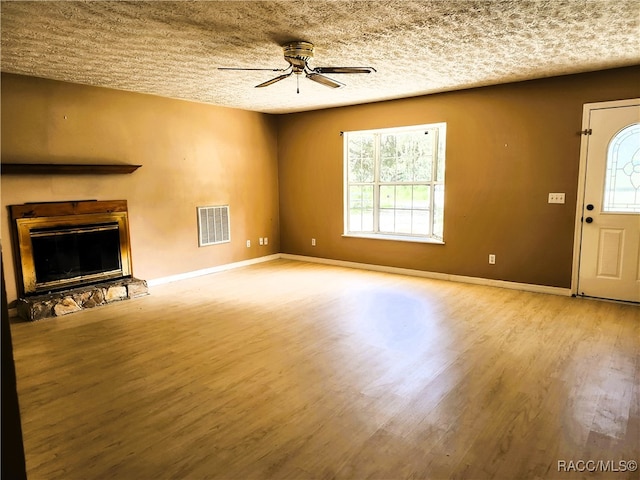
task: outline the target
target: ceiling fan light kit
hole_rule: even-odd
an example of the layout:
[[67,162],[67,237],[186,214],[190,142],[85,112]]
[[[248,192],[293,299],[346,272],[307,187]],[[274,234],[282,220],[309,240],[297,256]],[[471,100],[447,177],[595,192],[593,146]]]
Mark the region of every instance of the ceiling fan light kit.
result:
[[[287,78],[293,74],[297,75],[298,81],[300,75],[304,74],[307,78],[320,84],[332,88],[343,88],[345,84],[328,77],[323,74],[356,74],[377,72],[374,67],[318,67],[312,68],[308,65],[308,61],[313,58],[314,52],[314,46],[311,42],[301,41],[293,41],[282,44],[284,58],[289,64],[288,68],[282,69],[240,68],[219,68],[219,70],[229,70],[252,71],[259,70],[281,72],[287,72],[283,74],[259,84],[256,88],[266,87]],[[299,86],[296,92],[299,93]]]

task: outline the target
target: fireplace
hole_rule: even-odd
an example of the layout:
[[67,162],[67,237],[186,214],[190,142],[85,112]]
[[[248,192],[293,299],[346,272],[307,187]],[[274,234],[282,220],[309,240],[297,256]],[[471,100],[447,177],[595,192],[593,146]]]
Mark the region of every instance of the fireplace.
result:
[[114,276],[119,277],[123,276],[120,247],[119,228],[118,222],[108,222],[70,227],[47,227],[30,229],[30,234],[35,275],[35,289],[39,290],[64,286],[75,283],[78,279],[87,280],[110,278]]
[[87,284],[132,276],[127,209],[126,201],[84,201],[76,202],[38,203],[10,206],[17,254],[16,262],[20,293],[25,296],[68,289]]

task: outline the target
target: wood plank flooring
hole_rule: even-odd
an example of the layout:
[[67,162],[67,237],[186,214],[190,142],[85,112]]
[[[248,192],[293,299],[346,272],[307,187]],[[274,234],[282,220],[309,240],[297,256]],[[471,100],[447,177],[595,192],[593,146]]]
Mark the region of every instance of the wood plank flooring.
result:
[[285,260],[276,261],[155,287],[147,297],[34,323],[11,323],[29,479],[343,479],[506,479],[639,478],[618,462],[640,460],[640,308],[633,306],[417,278]]

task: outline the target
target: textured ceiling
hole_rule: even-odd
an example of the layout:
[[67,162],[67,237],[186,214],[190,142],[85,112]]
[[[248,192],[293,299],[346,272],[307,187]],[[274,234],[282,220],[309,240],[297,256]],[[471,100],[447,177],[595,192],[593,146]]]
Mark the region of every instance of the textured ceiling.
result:
[[[549,76],[640,64],[640,0],[458,1],[389,1],[316,0],[312,1],[185,1],[173,2],[139,1],[43,2],[1,1],[1,71],[165,96],[270,113],[284,113],[375,101]],[[300,77],[300,94],[296,94],[296,75],[266,88],[253,88],[279,73],[218,71],[218,67],[287,68],[280,45],[290,40],[306,40],[315,43],[315,58],[310,61],[311,66],[373,66],[377,74],[331,75],[347,87],[334,90]]]

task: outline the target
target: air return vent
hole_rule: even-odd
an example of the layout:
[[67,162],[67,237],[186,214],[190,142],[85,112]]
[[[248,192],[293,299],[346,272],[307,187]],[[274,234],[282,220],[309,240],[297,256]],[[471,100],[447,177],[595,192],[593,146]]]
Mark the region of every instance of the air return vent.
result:
[[228,205],[223,206],[216,206],[198,207],[199,231],[199,246],[204,246],[230,242],[229,211]]

